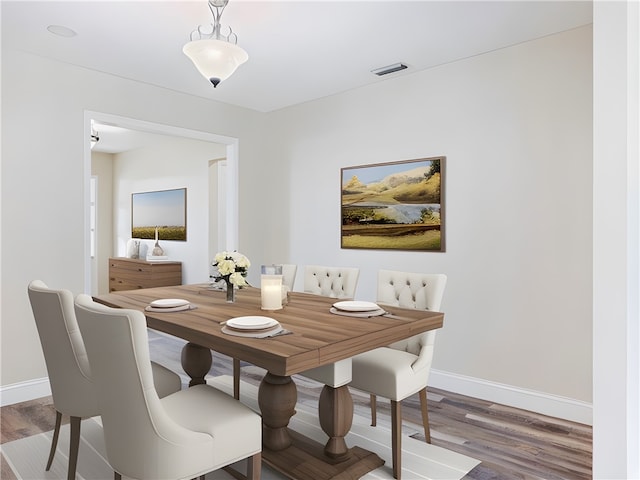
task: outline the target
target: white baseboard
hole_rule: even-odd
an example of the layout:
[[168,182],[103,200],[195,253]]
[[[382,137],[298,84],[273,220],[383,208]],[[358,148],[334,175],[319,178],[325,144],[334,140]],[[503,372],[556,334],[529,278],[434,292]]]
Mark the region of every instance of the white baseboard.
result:
[[44,397],[51,395],[51,391],[48,377],[44,377],[44,378],[8,385],[0,387],[0,407]]
[[521,388],[467,376],[431,369],[429,380],[429,386],[443,390],[526,410],[553,417],[588,425],[593,425],[593,405],[589,403],[569,398]]
[[[592,426],[592,404],[585,402],[563,397],[475,378],[432,369],[430,375],[429,386],[452,392],[546,415]],[[0,387],[0,406],[4,406],[35,399],[51,395],[48,377]]]

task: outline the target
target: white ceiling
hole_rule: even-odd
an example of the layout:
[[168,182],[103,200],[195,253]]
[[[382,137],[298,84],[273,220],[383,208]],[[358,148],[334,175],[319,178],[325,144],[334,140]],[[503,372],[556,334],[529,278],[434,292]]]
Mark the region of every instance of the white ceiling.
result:
[[[212,20],[206,1],[19,1],[1,0],[2,48],[15,48],[68,63],[162,87],[263,112],[268,112],[378,82],[591,23],[593,4],[589,1],[429,1],[391,1],[231,0],[222,17],[222,24],[231,26],[238,36],[238,44],[248,52],[249,60],[215,90],[181,51],[191,31],[201,24],[209,24]],[[382,77],[375,76],[370,70],[399,62],[407,64],[409,69]],[[57,36],[46,30],[48,25],[62,25],[78,33],[72,38]]]
[[95,132],[99,140],[92,149],[93,152],[100,152],[104,153],[115,154],[149,146],[158,144],[166,140],[166,136],[145,131],[136,130],[106,123],[98,123],[94,123]]

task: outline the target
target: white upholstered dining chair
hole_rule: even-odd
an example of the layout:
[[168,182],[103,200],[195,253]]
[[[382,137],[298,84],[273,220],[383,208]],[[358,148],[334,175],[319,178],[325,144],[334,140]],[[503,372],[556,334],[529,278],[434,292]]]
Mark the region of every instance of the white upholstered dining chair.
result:
[[[51,447],[46,469],[50,469],[56,450],[63,415],[69,415],[71,432],[68,463],[68,480],[75,479],[80,436],[81,419],[99,415],[98,399],[82,336],[79,330],[74,310],[74,300],[71,291],[51,289],[41,280],[33,280],[28,287],[28,294],[45,359],[56,415],[56,419]],[[154,384],[159,396],[163,397],[181,389],[180,376],[155,362],[152,367]]]
[[[376,426],[376,397],[380,396],[391,399],[393,476],[399,480],[401,474],[401,434],[402,426],[401,401],[415,393],[419,393],[426,442],[431,443],[428,415],[426,388],[433,356],[436,332],[432,330],[389,345],[360,354],[352,358],[352,380],[349,386],[370,393],[372,421],[372,425]],[[424,274],[385,270],[380,270],[378,275],[377,300],[378,304],[436,311],[440,310],[447,279],[445,274]]]
[[153,386],[145,315],[137,310],[115,309],[96,303],[87,295],[79,295],[75,302],[76,314],[97,388],[108,462],[113,467],[116,480],[126,476],[140,480],[191,479],[221,468],[243,459],[247,459],[247,478],[259,480],[261,473],[262,428],[260,416],[244,405],[223,392],[206,384],[196,385],[160,399]]
[[354,267],[335,267],[315,265],[306,265],[304,271],[304,292],[342,299],[351,299],[354,297],[359,275],[359,269]]
[[[353,267],[334,267],[314,265],[305,265],[304,292],[342,299],[353,299],[359,278],[359,268]],[[305,371],[299,374],[331,387],[336,388],[346,385],[351,381],[351,358]]]

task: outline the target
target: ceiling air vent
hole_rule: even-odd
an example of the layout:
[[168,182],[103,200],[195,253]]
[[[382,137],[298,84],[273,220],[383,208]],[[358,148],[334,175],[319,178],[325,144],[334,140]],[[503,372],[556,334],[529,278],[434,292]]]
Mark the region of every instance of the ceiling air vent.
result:
[[371,70],[371,72],[378,76],[382,76],[385,75],[402,70],[407,69],[407,65],[401,63],[397,63],[395,64]]

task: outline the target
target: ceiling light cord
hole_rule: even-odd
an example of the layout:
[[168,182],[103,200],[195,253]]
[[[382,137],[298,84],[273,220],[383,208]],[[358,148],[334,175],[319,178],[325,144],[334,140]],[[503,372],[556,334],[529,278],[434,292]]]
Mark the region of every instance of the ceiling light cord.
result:
[[228,0],[209,0],[208,5],[214,20],[214,23],[210,24],[211,32],[205,32],[206,26],[201,25],[191,32],[190,37],[190,41],[205,39],[212,39],[223,40],[237,45],[237,34],[233,32],[230,26],[225,27],[229,30],[228,36],[221,33],[222,27],[220,20],[225,8],[228,4]]

